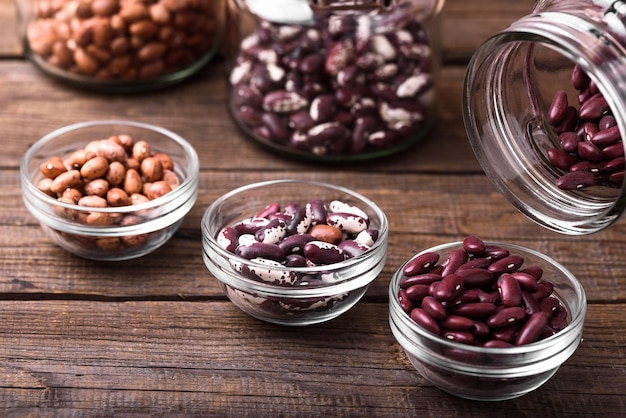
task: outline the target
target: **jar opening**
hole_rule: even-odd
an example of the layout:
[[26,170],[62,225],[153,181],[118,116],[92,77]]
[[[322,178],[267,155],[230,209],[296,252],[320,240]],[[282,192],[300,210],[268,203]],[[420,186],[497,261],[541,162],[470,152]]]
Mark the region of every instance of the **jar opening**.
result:
[[[623,161],[624,148],[620,134],[626,131],[626,115],[623,108],[624,96],[614,87],[619,85],[619,76],[609,71],[611,65],[623,65],[623,57],[604,43],[593,31],[586,31],[586,37],[551,36],[550,31],[536,25],[503,33],[489,40],[478,50],[468,68],[464,94],[464,117],[470,141],[480,163],[495,187],[522,212],[537,223],[550,229],[567,234],[585,234],[599,231],[616,221],[624,210]],[[611,115],[619,139],[614,142],[612,152],[597,145],[593,136],[600,128],[602,116]],[[588,79],[584,91],[576,89],[573,72],[582,71]],[[565,123],[563,115],[557,122],[555,114],[558,106],[563,111],[571,107],[573,123]],[[576,137],[573,147],[563,149],[565,132]],[[580,43],[595,44],[599,48],[586,54],[581,53]],[[621,180],[612,167],[619,163],[615,158],[621,158]],[[604,103],[607,109],[600,109],[600,104],[584,104],[595,100]],[[588,118],[589,110],[582,107],[594,109],[599,114]],[[579,178],[589,179],[594,172],[593,183],[586,184]],[[557,91],[562,102],[556,107]],[[567,174],[573,171],[586,171],[578,174]],[[597,153],[588,157],[587,151]]]

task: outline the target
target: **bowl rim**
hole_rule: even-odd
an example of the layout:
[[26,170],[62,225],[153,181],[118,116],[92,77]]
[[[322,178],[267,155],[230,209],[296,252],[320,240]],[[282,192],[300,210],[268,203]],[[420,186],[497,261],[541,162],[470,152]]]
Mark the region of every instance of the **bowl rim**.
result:
[[[307,267],[270,266],[272,270],[284,272],[305,273],[321,273],[354,267],[376,253],[384,252],[381,261],[384,265],[386,258],[387,244],[389,229],[388,219],[382,209],[370,199],[351,189],[333,184],[319,181],[289,178],[271,180],[252,183],[236,188],[224,194],[210,204],[204,213],[201,222],[204,262],[212,261],[207,253],[207,246],[222,259],[255,267],[267,268],[267,265],[241,257],[221,247],[217,242],[216,236],[209,233],[208,227],[209,219],[213,218],[219,206],[229,198],[251,189],[260,189],[267,186],[289,184],[305,184],[332,189],[359,199],[370,207],[379,219],[379,237],[371,248],[361,255],[347,259],[338,263]],[[359,278],[350,278],[333,282],[311,286],[292,287],[283,285],[277,285],[246,278],[240,275],[228,274],[230,281],[226,282],[220,277],[214,274],[218,280],[225,284],[241,290],[253,290],[266,295],[285,297],[315,297],[328,294],[328,289],[333,287],[333,292],[349,291],[370,283],[377,277],[369,278],[366,283],[360,283]]]
[[[505,355],[522,355],[541,351],[554,345],[558,341],[564,340],[573,333],[580,333],[583,326],[587,308],[587,300],[583,285],[568,269],[551,257],[533,249],[515,244],[496,241],[485,241],[485,245],[497,245],[516,251],[520,251],[539,258],[559,269],[568,280],[575,292],[579,308],[576,312],[570,311],[571,319],[567,326],[562,330],[548,337],[529,344],[510,347],[484,347],[465,344],[446,339],[429,331],[415,323],[402,309],[397,299],[397,294],[402,274],[402,270],[408,262],[421,254],[428,252],[434,252],[456,248],[462,246],[462,241],[458,241],[441,244],[431,247],[419,252],[404,262],[394,273],[389,285],[390,321],[399,320],[414,333],[427,340],[441,345],[446,348],[465,351],[478,354]],[[465,364],[451,359],[450,362]]]
[[[198,184],[199,166],[199,157],[193,146],[180,135],[168,129],[156,125],[129,120],[115,119],[105,119],[101,120],[93,120],[80,122],[64,126],[48,133],[31,145],[22,158],[20,164],[20,173],[22,181],[22,185],[31,196],[44,203],[70,210],[81,212],[86,211],[96,213],[118,213],[123,214],[149,210],[176,200],[182,195],[193,193]],[[59,136],[86,128],[108,125],[128,126],[158,133],[180,145],[186,156],[189,160],[189,164],[186,168],[187,174],[177,188],[166,194],[150,201],[134,205],[100,208],[88,207],[62,202],[44,193],[37,188],[29,171],[29,164],[39,150],[44,146],[55,140]],[[107,229],[106,228],[90,226],[89,230]]]

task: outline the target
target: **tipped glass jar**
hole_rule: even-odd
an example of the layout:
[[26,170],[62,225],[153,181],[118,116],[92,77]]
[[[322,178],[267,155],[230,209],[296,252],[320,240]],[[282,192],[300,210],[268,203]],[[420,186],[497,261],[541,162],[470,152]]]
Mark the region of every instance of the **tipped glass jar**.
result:
[[230,0],[237,29],[229,43],[235,46],[229,59],[230,109],[232,117],[247,135],[277,153],[317,161],[337,161],[371,159],[395,153],[415,143],[427,133],[435,120],[434,88],[438,61],[437,16],[445,0],[370,0],[358,1],[286,0],[267,2],[260,0]]
[[536,3],[532,12],[488,40],[477,50],[468,67],[464,89],[464,118],[469,138],[479,161],[496,188],[523,213],[539,224],[552,230],[573,235],[597,232],[613,224],[623,215],[626,208],[626,190],[624,186],[624,137],[626,129],[626,3],[622,1],[588,0],[544,0]]
[[119,0],[16,0],[19,20],[19,29],[26,53],[33,63],[46,74],[74,86],[94,90],[127,92],[158,89],[179,82],[196,73],[213,58],[221,42],[224,20],[224,5],[222,0],[149,0],[141,1]]

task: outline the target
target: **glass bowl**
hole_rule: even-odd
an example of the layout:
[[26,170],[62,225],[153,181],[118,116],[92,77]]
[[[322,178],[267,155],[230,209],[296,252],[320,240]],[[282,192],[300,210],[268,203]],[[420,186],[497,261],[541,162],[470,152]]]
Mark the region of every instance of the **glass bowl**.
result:
[[[206,211],[202,219],[203,259],[208,269],[218,280],[227,297],[240,309],[255,318],[276,324],[300,326],[318,323],[333,319],[352,308],[363,296],[371,283],[383,269],[386,260],[388,228],[386,216],[376,204],[355,192],[342,187],[310,181],[290,180],[278,180],[247,185],[232,191],[217,199]],[[275,204],[282,210],[295,203],[304,209],[313,200],[323,201],[328,207],[334,200],[360,209],[369,219],[367,229],[362,234],[369,234],[375,230],[374,236],[362,253],[351,253],[350,257],[324,264],[319,262],[295,266],[279,256],[269,266],[266,257],[252,258],[244,253],[234,250],[235,246],[246,247],[243,236],[248,234],[242,233],[231,241],[233,248],[225,245],[223,232],[225,228],[240,224],[247,219],[258,219],[260,213]],[[343,233],[341,245],[355,234]],[[299,250],[286,250],[285,254],[303,253]],[[314,233],[310,227],[307,232]]]
[[[188,142],[178,135],[164,128],[136,122],[116,120],[104,120],[78,123],[61,128],[48,134],[31,146],[22,159],[20,169],[24,205],[38,221],[48,237],[65,250],[87,259],[111,261],[132,259],[148,254],[168,241],[179,227],[184,217],[194,205],[197,197],[199,162],[196,152]],[[153,155],[158,154],[169,156],[174,165],[172,170],[176,175],[176,185],[171,186],[172,190],[151,200],[137,195],[150,192],[142,192],[130,197],[125,205],[95,207],[78,204],[77,198],[73,201],[47,194],[41,183],[46,181],[40,167],[52,157],[59,157],[70,170],[80,168],[69,163],[77,151],[81,152],[93,141],[109,141],[112,136],[131,136],[135,144],[141,141],[148,143]],[[80,180],[74,189],[86,193],[85,181]],[[131,163],[130,156],[124,164],[126,173]],[[142,183],[145,188],[148,181],[144,178]],[[111,190],[115,183],[109,183]]]
[[440,264],[454,251],[462,248],[462,241],[437,246],[417,254],[396,271],[389,286],[390,311],[389,318],[391,331],[413,365],[422,376],[438,388],[462,398],[485,401],[497,401],[515,398],[526,394],[538,388],[550,379],[564,362],[573,354],[581,341],[586,307],[586,298],[583,287],[569,271],[549,257],[530,249],[514,245],[494,242],[484,243],[497,246],[522,257],[524,261],[522,268],[529,266],[540,266],[543,270],[543,281],[550,281],[554,286],[552,294],[559,300],[567,315],[567,326],[552,335],[529,344],[513,345],[506,347],[487,347],[481,344],[471,345],[451,340],[427,330],[412,319],[410,314],[404,310],[398,296],[405,266],[422,254],[430,252],[440,254]]

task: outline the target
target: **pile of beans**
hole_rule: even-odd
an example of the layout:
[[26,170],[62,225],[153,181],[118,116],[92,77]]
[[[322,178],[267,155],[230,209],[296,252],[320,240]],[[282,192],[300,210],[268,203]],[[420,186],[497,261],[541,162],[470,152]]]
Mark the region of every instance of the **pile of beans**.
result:
[[338,200],[332,201],[327,205],[323,200],[312,200],[305,204],[289,203],[282,209],[278,203],[270,204],[255,216],[241,221],[220,231],[217,237],[218,244],[223,248],[246,259],[265,264],[267,268],[257,271],[251,266],[245,264],[238,267],[243,274],[256,280],[278,285],[291,286],[301,286],[324,282],[325,275],[300,274],[271,269],[271,266],[306,267],[335,264],[368,251],[378,238],[378,230],[369,228],[369,219],[367,214],[360,208]]
[[232,112],[236,120],[262,142],[269,142],[316,155],[354,155],[392,147],[424,129],[430,118],[428,107],[431,101],[433,82],[431,72],[431,50],[424,27],[417,21],[402,22],[384,27],[377,27],[370,16],[347,15],[320,16],[313,25],[296,26],[259,21],[255,32],[241,42],[240,51],[230,75]]
[[[180,185],[180,179],[176,173],[173,160],[166,154],[153,151],[148,142],[141,140],[137,141],[131,136],[122,134],[90,142],[86,146],[63,158],[54,156],[41,163],[40,171],[43,176],[37,183],[38,189],[61,202],[85,207],[85,211],[60,208],[59,215],[82,224],[94,226],[124,226],[137,224],[146,221],[140,212],[124,215],[116,213],[92,212],[88,208],[120,207],[145,203],[168,193]],[[100,249],[111,250],[144,244],[148,237],[144,234],[119,237],[102,237],[84,238],[83,245],[93,244]]]
[[27,42],[32,53],[49,65],[70,73],[102,80],[145,80],[176,72],[195,63],[211,50],[216,40],[216,3],[211,1],[179,0],[152,0],[140,1],[118,0],[49,0],[37,2],[36,18],[27,26]]
[[568,172],[557,179],[557,187],[566,190],[580,189],[597,185],[620,188],[623,182],[625,165],[624,146],[619,128],[607,102],[594,82],[576,65],[571,75],[573,86],[579,91],[578,100],[581,106],[577,109],[570,104],[565,91],[557,91],[548,111],[548,122],[559,136],[560,148],[548,149],[548,158],[554,166]]
[[440,257],[438,253],[427,252],[413,258],[404,267],[397,298],[403,310],[418,324],[429,331],[442,337],[460,343],[488,347],[507,347],[528,344],[557,333],[568,325],[566,310],[552,293],[553,286],[546,278],[542,278],[543,271],[537,264],[523,268],[524,259],[503,248],[486,244],[477,236],[468,236],[463,241],[462,248],[450,252],[445,260],[438,264]]

